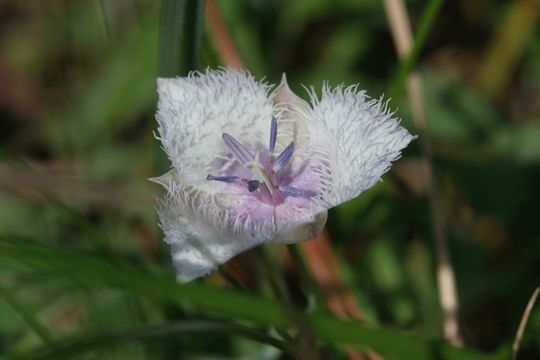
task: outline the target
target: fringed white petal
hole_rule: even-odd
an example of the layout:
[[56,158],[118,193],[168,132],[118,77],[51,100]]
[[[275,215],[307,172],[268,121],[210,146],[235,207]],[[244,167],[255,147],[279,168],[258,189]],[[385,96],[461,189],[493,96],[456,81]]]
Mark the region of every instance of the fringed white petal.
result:
[[310,135],[310,148],[313,160],[318,163],[318,172],[324,187],[319,200],[322,206],[329,208],[354,198],[377,182],[385,171],[389,169],[391,162],[399,158],[401,150],[407,146],[414,138],[407,130],[400,126],[398,121],[381,100],[371,99],[362,90],[358,90],[357,86],[346,87],[340,86],[331,90],[326,84],[319,99],[313,90],[310,95],[313,109],[307,123]]
[[[253,201],[247,196],[240,197],[218,196],[188,187],[183,187],[180,176],[175,169],[163,176],[152,180],[164,186],[169,192],[158,208],[161,226],[165,236],[165,241],[170,245],[173,259],[177,272],[178,282],[186,282],[205,275],[234,256],[251,248],[266,242],[288,243],[305,240],[313,237],[320,232],[326,221],[326,211],[319,212],[315,209],[305,207],[304,204],[284,203],[277,209],[270,211],[271,215],[265,214],[259,203]],[[231,201],[240,202],[234,205]]]
[[[210,194],[205,193],[192,187],[184,187],[179,173],[173,169],[165,175],[152,180],[161,184],[167,189],[167,195],[162,201],[158,209],[161,226],[165,236],[165,241],[170,245],[173,262],[177,271],[177,278],[179,282],[186,282],[205,275],[237,254],[265,242],[267,231],[258,232],[256,236],[244,232],[248,226],[242,226],[240,218],[231,219],[226,209]],[[220,199],[222,203],[225,199]]]
[[306,123],[308,121],[307,117],[310,113],[311,107],[309,103],[297,96],[290,88],[287,82],[286,75],[283,74],[281,82],[274,91],[272,95],[272,99],[280,114],[278,139],[275,154],[278,154],[293,140],[295,144],[295,155],[292,162],[292,167],[294,171],[299,171],[308,158],[309,133]]
[[249,139],[254,142],[266,143],[271,119],[275,112],[273,104],[269,97],[270,88],[263,83],[257,81],[247,72],[227,68],[220,70],[207,70],[203,73],[195,72],[184,78],[159,78],[157,82],[159,99],[157,114],[159,137],[170,160],[175,168],[181,171],[186,183],[206,185],[205,177],[209,171],[215,171],[216,155],[227,153],[222,137],[222,133],[228,133],[239,139]]

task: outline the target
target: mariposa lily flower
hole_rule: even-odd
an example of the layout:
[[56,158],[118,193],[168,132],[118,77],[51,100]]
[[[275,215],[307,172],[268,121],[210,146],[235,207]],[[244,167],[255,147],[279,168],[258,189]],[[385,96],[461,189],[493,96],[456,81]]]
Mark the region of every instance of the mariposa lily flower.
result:
[[383,102],[371,99],[356,86],[331,88],[325,84],[319,97],[313,89],[307,91],[311,102],[306,102],[291,91],[284,76],[277,88],[255,80],[248,72],[228,69],[192,73],[186,78],[159,78],[157,82],[159,98],[157,114],[159,137],[172,164],[172,170],[155,180],[166,188],[167,193],[158,210],[165,240],[170,246],[179,282],[185,282],[204,275],[241,252],[264,243],[292,243],[313,238],[321,231],[326,221],[328,209],[356,197],[377,182],[381,176],[400,155],[400,151],[414,138],[399,123]]

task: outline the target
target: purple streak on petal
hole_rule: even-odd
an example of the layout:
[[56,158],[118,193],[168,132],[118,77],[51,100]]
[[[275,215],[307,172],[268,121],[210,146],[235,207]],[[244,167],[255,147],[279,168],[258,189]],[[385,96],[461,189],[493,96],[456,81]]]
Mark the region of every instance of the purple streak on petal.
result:
[[211,181],[219,181],[229,183],[235,183],[240,181],[240,177],[236,176],[214,176],[209,174],[206,179],[206,180]]
[[312,191],[299,189],[291,186],[287,186],[283,185],[279,187],[280,191],[286,196],[289,196],[299,198],[299,197],[310,198],[314,196],[315,195]]
[[254,155],[248,148],[233,137],[227,133],[223,133],[222,137],[226,145],[236,159],[240,161],[240,163],[244,164],[254,159]]
[[291,142],[274,161],[272,166],[272,170],[275,172],[279,172],[281,170],[286,167],[290,160],[294,151],[294,142]]
[[255,190],[259,189],[261,184],[260,181],[256,180],[251,180],[247,182],[248,191],[251,192],[255,191]]
[[277,132],[278,128],[277,119],[273,116],[272,115],[271,124],[270,136],[269,145],[269,150],[270,156],[273,152],[275,147],[277,136]]

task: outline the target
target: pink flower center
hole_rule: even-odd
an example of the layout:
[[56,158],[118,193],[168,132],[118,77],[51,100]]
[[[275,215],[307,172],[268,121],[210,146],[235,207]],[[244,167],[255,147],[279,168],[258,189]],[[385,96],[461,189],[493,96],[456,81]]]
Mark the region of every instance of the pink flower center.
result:
[[278,127],[276,118],[272,116],[269,144],[268,149],[254,152],[249,148],[229,134],[223,133],[222,137],[225,144],[236,161],[250,174],[250,178],[239,176],[234,174],[223,176],[219,176],[207,175],[207,181],[219,181],[227,183],[244,185],[248,192],[262,201],[274,205],[282,204],[286,197],[305,198],[311,198],[316,194],[312,191],[300,189],[289,185],[292,179],[288,170],[288,166],[295,150],[295,146],[293,140],[276,158],[273,155],[276,143]]

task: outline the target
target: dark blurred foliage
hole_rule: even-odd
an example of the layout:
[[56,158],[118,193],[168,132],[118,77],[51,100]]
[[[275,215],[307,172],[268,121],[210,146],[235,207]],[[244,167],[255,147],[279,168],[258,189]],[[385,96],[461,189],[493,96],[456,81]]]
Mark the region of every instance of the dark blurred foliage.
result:
[[[105,257],[119,257],[172,274],[168,250],[161,242],[154,207],[154,197],[161,191],[145,179],[164,171],[159,146],[153,138],[158,34],[159,2],[147,0],[92,0],[2,1],[0,8],[0,236],[26,239],[56,247],[94,251]],[[417,67],[422,76],[435,173],[443,194],[441,202],[446,218],[446,232],[458,285],[462,330],[467,346],[489,352],[510,344],[531,292],[540,282],[540,30],[536,23],[539,7],[535,1],[446,0],[421,52]],[[356,199],[331,211],[328,226],[329,237],[348,285],[370,325],[404,329],[425,336],[440,337],[441,318],[435,283],[435,260],[426,187],[425,164],[417,142],[412,144],[383,181]],[[301,84],[321,88],[322,82],[358,84],[376,98],[389,90],[398,65],[382,2],[374,0],[221,1],[216,2],[248,70],[275,83],[285,71],[292,89],[302,96],[307,95]],[[116,289],[84,287],[75,291],[39,274],[29,274],[0,263],[0,286],[31,309],[55,338],[160,322],[204,317],[193,309],[136,296]],[[181,359],[278,359],[281,355],[273,348],[232,335],[187,335],[149,344],[130,343],[98,350],[83,358]],[[0,298],[0,352],[8,358],[37,348],[43,344],[7,301]],[[540,359],[540,306],[532,312],[523,342],[520,359]],[[214,67],[222,64],[212,32],[206,29],[203,46],[203,64]],[[401,93],[392,104],[406,127],[415,132],[406,96]],[[406,2],[414,27],[426,2],[416,0]],[[254,291],[269,297],[278,296],[263,284],[268,277],[262,274]],[[305,300],[295,281],[289,280],[290,293],[301,303]],[[271,246],[263,250],[277,256],[281,250]],[[216,275],[207,281],[222,281]]]

